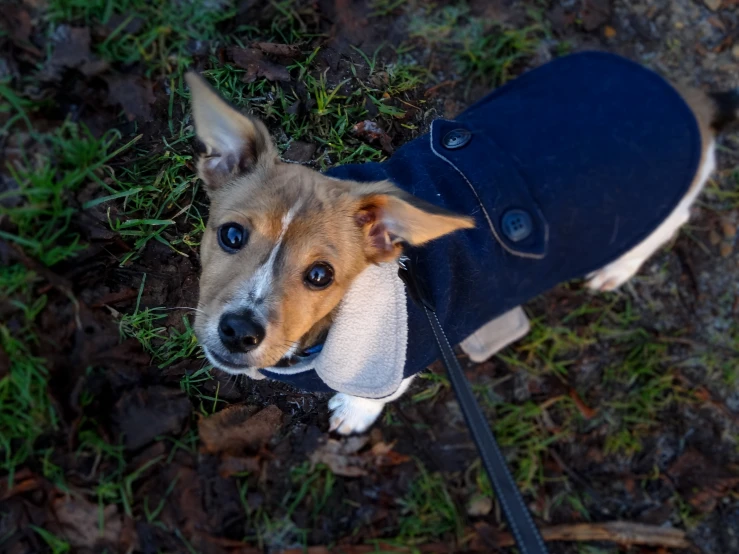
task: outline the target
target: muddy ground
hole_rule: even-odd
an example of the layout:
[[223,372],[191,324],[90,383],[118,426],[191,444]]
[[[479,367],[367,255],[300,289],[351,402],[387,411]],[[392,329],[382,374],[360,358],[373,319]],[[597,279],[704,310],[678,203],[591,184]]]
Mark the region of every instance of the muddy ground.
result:
[[[0,552],[53,552],[508,552],[512,545],[441,367],[432,367],[366,436],[343,439],[329,434],[326,395],[305,394],[274,383],[234,379],[208,370],[189,326],[197,299],[198,241],[208,206],[190,163],[191,130],[181,73],[189,66],[202,71],[237,104],[265,118],[285,159],[322,168],[340,162],[381,159],[427,129],[433,117],[452,117],[491,88],[554,57],[587,48],[617,51],[672,77],[714,90],[739,86],[739,4],[734,0],[619,1],[615,0],[422,2],[204,0],[77,2],[62,0],[6,1],[0,16],[0,154],[4,169],[0,183],[0,528]],[[720,140],[718,173],[695,208],[692,222],[619,293],[594,295],[572,282],[525,306],[534,324],[531,335],[482,365],[464,363],[538,523],[554,553],[667,552],[739,553],[739,188],[739,134],[728,132]],[[368,133],[366,121],[379,124],[379,133]],[[624,533],[614,534],[613,522],[622,522]]]

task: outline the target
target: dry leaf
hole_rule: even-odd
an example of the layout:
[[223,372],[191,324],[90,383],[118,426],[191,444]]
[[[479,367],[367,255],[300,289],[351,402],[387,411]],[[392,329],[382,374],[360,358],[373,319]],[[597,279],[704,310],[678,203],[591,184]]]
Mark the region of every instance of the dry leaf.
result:
[[290,45],[277,43],[259,42],[251,43],[251,47],[255,48],[266,54],[287,58],[295,58],[301,55],[300,48],[296,45]]
[[354,134],[359,138],[370,143],[378,143],[386,153],[392,153],[393,150],[391,137],[376,123],[370,120],[366,120],[356,124],[352,129]]
[[714,509],[719,498],[724,496],[739,483],[739,476],[723,467],[716,465],[700,452],[689,450],[679,457],[666,472],[674,481],[678,492],[695,508],[705,513],[710,512]]
[[277,406],[271,405],[252,415],[252,411],[248,406],[240,405],[233,405],[209,417],[201,419],[198,424],[199,433],[203,448],[206,452],[214,454],[223,452],[235,455],[239,455],[246,450],[256,451],[274,436],[281,427],[283,415]]
[[118,75],[106,78],[109,90],[108,97],[111,104],[118,104],[123,108],[129,121],[137,120],[148,121],[152,120],[151,105],[156,100],[152,90],[152,85],[150,81],[134,75]]
[[383,442],[378,442],[369,450],[363,453],[359,453],[369,440],[369,436],[358,436],[340,440],[328,439],[325,444],[321,445],[310,455],[310,459],[313,464],[322,463],[327,465],[334,474],[349,477],[356,477],[366,475],[371,468],[392,466],[408,461],[410,457],[397,453],[392,450],[393,443],[389,445]]
[[72,546],[78,548],[95,548],[100,542],[118,545],[121,550],[127,550],[131,547],[134,540],[131,530],[125,525],[123,516],[119,514],[116,505],[109,505],[104,508],[102,514],[102,529],[100,525],[100,517],[99,506],[84,499],[68,496],[64,496],[56,499],[53,503],[53,508],[62,533]]
[[247,71],[243,78],[244,82],[253,82],[258,78],[263,77],[270,81],[289,81],[290,77],[289,73],[285,67],[271,62],[265,58],[263,52],[255,48],[246,48],[232,47],[228,50],[235,65]]
[[125,445],[129,450],[136,450],[153,441],[157,436],[171,434],[179,434],[183,428],[192,411],[192,406],[186,394],[182,391],[161,386],[156,386],[146,389],[138,389],[123,394],[115,406],[115,420],[120,431],[124,435]]

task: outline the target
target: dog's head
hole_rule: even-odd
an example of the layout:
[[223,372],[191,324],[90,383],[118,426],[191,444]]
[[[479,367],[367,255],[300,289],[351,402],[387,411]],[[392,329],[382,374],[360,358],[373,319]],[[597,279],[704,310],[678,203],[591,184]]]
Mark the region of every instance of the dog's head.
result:
[[202,240],[199,308],[194,327],[209,360],[217,367],[232,373],[251,373],[254,368],[269,367],[311,345],[329,328],[332,315],[354,278],[370,264],[393,260],[402,253],[402,243],[419,245],[461,228],[472,228],[474,221],[425,204],[385,181],[369,184],[333,179],[300,165],[281,162],[265,125],[236,111],[196,74],[186,75],[192,95],[192,107],[198,143],[197,172],[205,185],[211,202],[209,221]]

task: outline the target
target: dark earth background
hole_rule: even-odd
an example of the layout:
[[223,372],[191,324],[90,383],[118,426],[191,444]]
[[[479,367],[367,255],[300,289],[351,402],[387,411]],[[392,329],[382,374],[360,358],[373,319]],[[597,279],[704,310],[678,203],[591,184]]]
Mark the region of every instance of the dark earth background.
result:
[[[189,66],[201,71],[236,104],[265,119],[285,159],[319,168],[347,161],[378,160],[425,131],[434,117],[450,118],[496,85],[559,55],[590,48],[620,52],[672,78],[715,90],[739,86],[739,3],[735,0],[400,1],[110,0],[5,0],[0,11],[0,264],[0,552],[56,552],[508,552],[512,545],[441,367],[431,368],[366,437],[339,438],[328,433],[327,395],[302,394],[282,385],[210,374],[189,327],[197,300],[198,242],[208,207],[190,162],[192,131],[182,74]],[[727,132],[720,141],[719,170],[678,239],[648,262],[636,279],[614,294],[593,295],[578,283],[562,286],[525,306],[534,326],[530,335],[484,364],[474,365],[461,358],[552,553],[671,552],[739,553],[739,257],[736,237],[739,220],[739,134]]]

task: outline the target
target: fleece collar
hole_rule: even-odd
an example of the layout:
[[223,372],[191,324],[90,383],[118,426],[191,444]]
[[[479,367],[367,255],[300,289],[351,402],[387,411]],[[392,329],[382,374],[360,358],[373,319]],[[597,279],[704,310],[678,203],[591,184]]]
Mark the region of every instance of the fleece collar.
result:
[[295,375],[313,370],[324,383],[334,390],[366,398],[381,398],[393,394],[398,388],[403,378],[407,347],[408,331],[405,288],[397,273],[397,265],[393,263],[384,263],[366,268],[354,281],[340,304],[335,320],[320,351],[287,368],[268,368],[260,371],[268,377]]

